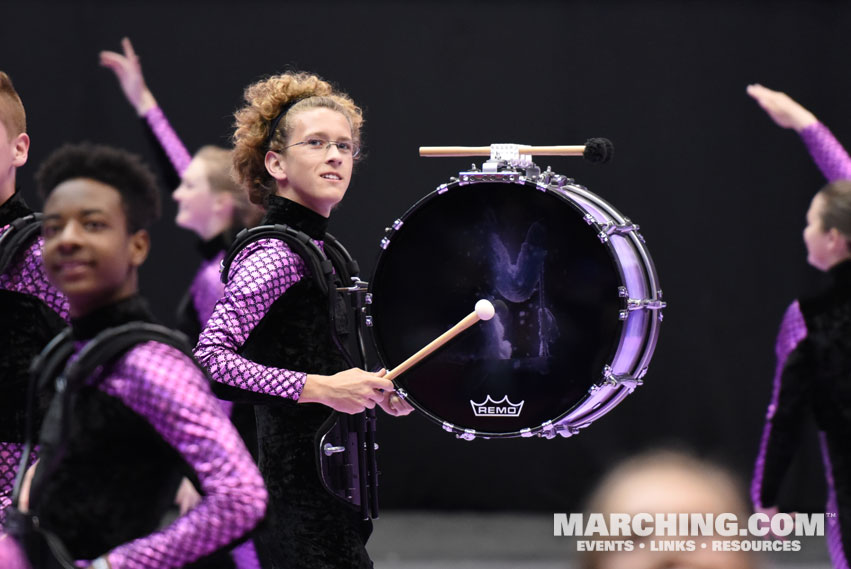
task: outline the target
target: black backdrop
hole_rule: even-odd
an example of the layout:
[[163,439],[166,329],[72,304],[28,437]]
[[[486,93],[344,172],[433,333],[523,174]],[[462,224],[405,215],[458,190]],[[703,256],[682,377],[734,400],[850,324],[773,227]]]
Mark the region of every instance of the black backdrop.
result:
[[[842,140],[851,141],[845,32],[851,27],[851,5],[840,2],[450,2],[99,2],[51,3],[3,2],[0,23],[0,68],[10,73],[27,106],[33,151],[18,180],[33,203],[33,171],[50,150],[67,141],[92,140],[149,154],[141,129],[110,73],[96,64],[99,49],[118,49],[121,36],[129,35],[142,59],[149,85],[191,152],[206,143],[227,144],[232,112],[240,102],[242,88],[263,75],[293,68],[315,71],[346,89],[365,109],[367,158],[359,167],[346,199],[333,217],[332,230],[371,272],[383,228],[418,199],[470,163],[464,159],[421,159],[415,150],[421,145],[484,145],[493,142],[580,144],[593,135],[613,139],[617,153],[612,164],[597,167],[572,158],[538,159],[538,163],[575,178],[639,223],[657,265],[669,307],[646,385],[577,438],[552,440],[458,441],[420,417],[381,421],[383,492],[385,507],[567,510],[576,507],[605,468],[624,455],[662,443],[679,442],[726,463],[747,479],[757,447],[773,372],[773,337],[785,306],[800,292],[819,286],[821,275],[806,266],[801,236],[807,202],[823,180],[793,133],[776,128],[745,94],[745,85],[756,81],[787,91],[812,108]],[[154,251],[143,272],[142,287],[167,322],[196,265],[191,236],[171,224],[172,202],[154,231]]]

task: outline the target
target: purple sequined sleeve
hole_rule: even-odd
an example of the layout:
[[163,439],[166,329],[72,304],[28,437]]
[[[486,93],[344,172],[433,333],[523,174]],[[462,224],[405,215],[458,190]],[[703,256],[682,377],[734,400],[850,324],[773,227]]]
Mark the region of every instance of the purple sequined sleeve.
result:
[[818,122],[807,127],[800,132],[801,137],[816,164],[829,182],[840,180],[851,179],[851,157],[823,123]]
[[200,337],[194,355],[209,372],[213,380],[236,388],[262,394],[298,400],[306,378],[306,372],[267,367],[242,357],[237,353],[256,325],[261,321],[275,301],[291,286],[301,279],[305,271],[303,260],[279,239],[267,239],[248,245],[235,259],[230,272],[230,279],[220,300]]
[[192,301],[202,327],[203,328],[212,315],[218,300],[223,296],[224,286],[220,278],[220,266],[224,256],[224,251],[212,258],[202,263],[190,286]]
[[[9,290],[29,295],[38,298],[65,320],[69,321],[69,305],[67,299],[48,281],[43,264],[42,255],[43,238],[39,236],[20,256],[18,261],[0,276],[0,290]],[[8,226],[0,229],[0,236],[4,233]]]
[[154,342],[149,342],[138,346],[121,358],[99,388],[122,402],[149,422],[165,441],[175,448],[196,472],[201,486],[203,498],[195,508],[178,518],[165,529],[122,545],[109,552],[108,559],[112,569],[155,569],[180,567],[229,543],[249,532],[264,515],[267,496],[261,475],[237,433],[210,391],[206,378],[188,358],[170,346]]
[[181,177],[191,161],[191,156],[169,123],[162,110],[158,107],[153,107],[144,116],[144,117],[173,166],[179,177]]
[[775,347],[777,361],[775,370],[771,400],[769,405],[751,486],[751,497],[754,505],[760,508],[774,505],[762,503],[762,495],[766,472],[766,459],[772,439],[772,434],[773,421],[777,412],[780,398],[783,372],[790,354],[807,335],[806,325],[798,302],[796,301],[789,306],[782,320]]

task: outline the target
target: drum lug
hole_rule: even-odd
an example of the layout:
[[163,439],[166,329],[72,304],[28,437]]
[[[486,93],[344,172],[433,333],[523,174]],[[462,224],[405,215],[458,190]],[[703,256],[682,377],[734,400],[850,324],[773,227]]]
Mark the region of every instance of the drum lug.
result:
[[556,430],[552,422],[553,421],[545,421],[541,426],[541,432],[539,436],[548,439],[553,439],[556,435]]
[[572,426],[564,424],[559,424],[555,426],[557,434],[564,438],[569,438],[579,433],[579,428]]
[[554,175],[552,178],[551,183],[558,188],[561,188],[566,185],[574,182],[574,180],[563,175]]
[[369,305],[371,305],[373,301],[373,297],[372,293],[366,293],[364,297],[364,304]]
[[583,215],[583,220],[589,225],[596,223],[596,219],[590,213]]
[[463,433],[459,434],[456,434],[456,438],[461,439],[467,441],[473,441],[476,437],[476,431],[472,429],[465,429]]
[[530,428],[524,428],[519,431],[520,433],[521,438],[529,438],[534,436]]
[[636,299],[628,298],[627,303],[627,310],[632,311],[645,309],[650,310],[660,310],[666,308],[666,302],[660,300],[644,299]]
[[643,385],[643,380],[639,378],[646,374],[646,369],[637,376],[625,375],[615,375],[610,365],[606,365],[603,370],[604,385],[615,387],[625,386],[631,394],[634,391],[636,387]]
[[608,241],[608,237],[614,234],[619,235],[623,235],[632,232],[637,232],[640,226],[631,222],[629,219],[625,219],[625,224],[616,224],[610,220],[601,226],[601,232],[597,235],[604,243]]
[[452,433],[456,431],[455,426],[451,423],[444,421],[442,424],[442,428],[446,431]]
[[364,318],[364,325],[367,327],[373,327],[373,317],[370,315],[365,315]]

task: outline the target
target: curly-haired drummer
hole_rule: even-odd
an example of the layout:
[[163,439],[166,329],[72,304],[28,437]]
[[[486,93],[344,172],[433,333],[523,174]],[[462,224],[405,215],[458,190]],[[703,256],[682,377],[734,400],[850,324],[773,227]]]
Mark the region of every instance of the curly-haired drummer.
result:
[[[271,495],[266,524],[258,533],[258,553],[265,568],[372,567],[364,546],[372,526],[354,509],[325,490],[317,473],[314,436],[332,410],[353,414],[378,405],[392,415],[408,414],[412,409],[393,392],[393,384],[379,375],[348,366],[331,341],[327,297],[312,277],[304,259],[281,239],[265,239],[249,244],[235,257],[226,289],[198,343],[196,355],[231,399],[255,401],[258,431],[259,465]],[[246,105],[236,113],[234,169],[254,202],[268,207],[263,225],[284,224],[301,231],[321,247],[331,211],[342,199],[349,185],[359,148],[362,112],[349,97],[315,75],[288,72],[250,85],[245,92]]]
[[800,439],[802,418],[812,409],[818,427],[828,486],[828,502],[825,511],[837,513],[837,517],[828,518],[827,540],[834,567],[848,567],[848,555],[851,550],[851,453],[848,449],[848,441],[851,436],[851,180],[851,159],[827,128],[810,112],[786,95],[758,85],[751,85],[747,90],[779,126],[797,130],[815,161],[830,182],[815,195],[806,215],[807,225],[803,234],[810,265],[830,274],[832,285],[817,296],[796,301],[788,308],[782,322],[776,345],[777,363],[773,392],[751,489],[753,502],[758,510],[775,514],[780,484]]

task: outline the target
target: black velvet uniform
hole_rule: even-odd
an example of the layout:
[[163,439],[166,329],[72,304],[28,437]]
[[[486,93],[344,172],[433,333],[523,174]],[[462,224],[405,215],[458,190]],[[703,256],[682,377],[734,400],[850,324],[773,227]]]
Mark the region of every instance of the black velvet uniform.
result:
[[[321,404],[296,404],[307,373],[330,375],[349,368],[331,341],[327,299],[305,267],[304,261],[279,239],[265,239],[249,245],[235,258],[223,300],[219,303],[199,341],[196,355],[219,384],[218,394],[226,398],[254,402],[257,422],[260,467],[270,496],[267,520],[256,541],[264,569],[303,568],[367,568],[373,566],[364,547],[371,530],[371,522],[362,520],[357,511],[324,489],[318,472],[315,439],[319,428],[333,412]],[[319,243],[324,238],[327,219],[291,201],[273,196],[264,224],[286,224],[304,232]]]

